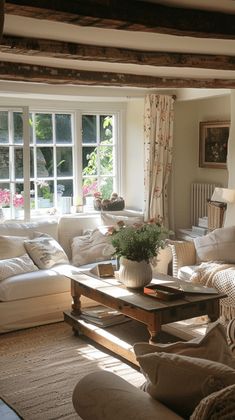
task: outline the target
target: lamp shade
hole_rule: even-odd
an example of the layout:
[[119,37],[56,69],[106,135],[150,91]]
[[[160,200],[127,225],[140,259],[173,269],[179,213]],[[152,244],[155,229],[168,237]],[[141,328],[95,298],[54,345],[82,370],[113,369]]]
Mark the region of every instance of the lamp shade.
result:
[[235,203],[235,189],[221,188],[216,187],[211,198],[211,201],[215,201],[225,203]]

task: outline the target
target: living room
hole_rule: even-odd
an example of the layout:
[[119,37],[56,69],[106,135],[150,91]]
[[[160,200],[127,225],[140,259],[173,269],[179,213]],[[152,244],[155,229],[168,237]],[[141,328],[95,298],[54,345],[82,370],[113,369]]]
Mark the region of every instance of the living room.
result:
[[[60,114],[72,117],[73,149],[73,172],[61,171],[58,180],[67,189],[64,198],[70,198],[64,213],[58,197],[47,207],[41,206],[38,181],[44,181],[48,176],[43,171],[38,178],[30,173],[29,148],[24,145],[25,160],[17,177],[11,151],[9,161],[11,177],[0,177],[1,184],[13,193],[25,191],[24,204],[19,213],[12,207],[11,217],[5,215],[5,223],[1,223],[1,235],[23,236],[25,232],[2,231],[10,225],[24,223],[40,223],[34,230],[47,233],[58,239],[54,224],[62,220],[59,235],[64,244],[71,234],[82,235],[86,229],[94,229],[100,216],[99,212],[87,208],[83,191],[84,162],[81,157],[83,116],[113,116],[113,132],[116,143],[114,191],[125,200],[125,210],[118,212],[122,216],[143,217],[145,210],[144,159],[144,124],[146,95],[153,94],[174,97],[173,164],[169,186],[169,228],[177,234],[179,229],[191,228],[191,183],[219,184],[223,188],[235,189],[235,169],[233,164],[235,153],[234,127],[235,103],[233,63],[233,35],[228,35],[223,21],[223,34],[205,36],[206,27],[198,29],[194,19],[195,31],[188,26],[177,36],[172,28],[149,31],[148,25],[133,13],[133,2],[128,6],[121,2],[81,2],[80,21],[78,9],[68,10],[64,1],[62,10],[49,10],[41,3],[5,1],[5,20],[0,51],[2,62],[0,73],[0,113],[7,112],[10,137],[14,120],[13,113],[22,113],[24,138],[30,145],[30,132],[32,125],[28,126],[27,121],[36,121],[36,115],[50,114],[54,122]],[[101,377],[91,377],[93,388],[84,383],[84,394],[79,390],[86,406],[86,398],[90,391],[94,396],[94,407],[101,400],[99,390],[105,391],[111,400],[109,377],[102,376],[102,371],[111,371],[133,385],[140,386],[143,381],[142,375],[136,367],[88,339],[73,336],[71,327],[62,322],[51,324],[47,322],[50,317],[69,309],[71,298],[70,285],[60,272],[60,279],[66,286],[63,301],[51,300],[48,294],[37,307],[34,302],[26,303],[24,309],[14,298],[5,312],[9,321],[15,323],[13,312],[17,312],[18,321],[27,320],[35,325],[35,317],[38,312],[40,321],[35,328],[23,329],[1,335],[3,364],[2,398],[24,419],[57,418],[79,418],[72,405],[72,393],[77,382],[89,372],[101,371]],[[200,162],[200,123],[229,122],[230,130],[228,142],[227,167],[201,167]],[[141,412],[146,405],[141,395],[126,387],[126,403],[121,414],[115,404],[112,409],[117,418],[125,417],[125,411],[132,404],[131,396],[141,402],[135,407]],[[142,27],[133,28],[130,19],[125,31],[121,26],[122,7],[132,7],[133,18]],[[172,411],[161,411],[162,407],[154,404],[148,418],[182,418]],[[224,7],[220,1],[214,3],[214,10],[207,1],[210,12],[221,12],[234,18],[234,6],[225,1]],[[234,226],[234,204],[228,204],[224,226]],[[49,185],[58,185],[56,177],[48,165]],[[176,1],[156,1],[152,5],[175,6]],[[225,340],[223,334],[216,330],[209,339]],[[37,128],[35,124],[33,146],[37,150]],[[151,64],[151,54],[154,50],[158,63]],[[146,330],[136,341],[147,341]],[[50,273],[41,287],[47,290]],[[179,1],[183,15],[188,5]],[[64,157],[62,152],[58,158],[62,170]],[[127,49],[132,56],[119,57]],[[123,336],[127,334],[128,321],[123,328]],[[166,51],[173,61],[169,64],[166,58]],[[107,411],[106,419],[116,418]],[[54,169],[57,164],[55,147],[54,152]],[[100,418],[93,412],[89,419]],[[44,306],[51,308],[45,316]],[[141,56],[133,58],[138,49]],[[108,15],[101,15],[106,7]],[[195,54],[196,62],[189,61]],[[180,58],[187,61],[179,65]],[[17,143],[18,150],[24,144]],[[7,145],[3,141],[2,150]],[[208,65],[209,58],[214,62]],[[54,186],[49,193],[55,192]]]

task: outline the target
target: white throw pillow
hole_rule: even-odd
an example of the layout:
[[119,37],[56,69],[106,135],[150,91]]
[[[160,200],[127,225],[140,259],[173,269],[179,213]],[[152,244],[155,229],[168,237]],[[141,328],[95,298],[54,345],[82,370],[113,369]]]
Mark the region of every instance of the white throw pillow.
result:
[[97,228],[87,235],[79,236],[73,238],[71,246],[72,252],[72,264],[76,266],[84,265],[95,262],[102,261],[106,260],[110,258],[113,252],[113,250],[110,244],[109,235],[105,234],[106,230],[103,231]]
[[101,213],[101,219],[104,225],[110,226],[114,225],[115,227],[119,221],[123,221],[126,226],[143,223],[143,216],[124,216],[114,215],[107,213]]
[[194,357],[206,359],[224,364],[234,369],[235,369],[235,359],[229,347],[225,329],[217,320],[208,329],[206,333],[202,338],[198,338],[185,342],[180,341],[167,344],[162,344],[134,343],[134,351],[136,356],[158,352],[173,353],[181,355]]
[[194,240],[195,247],[198,261],[221,261],[229,263],[235,263],[235,226],[230,226],[232,227],[219,228],[204,236],[196,238]]
[[25,254],[24,242],[27,238],[28,237],[16,236],[7,236],[3,235],[5,236],[0,236],[0,260],[5,259],[21,256],[21,255]]
[[38,268],[33,262],[26,252],[25,254],[19,257],[1,260],[0,263],[0,280],[4,280],[9,277],[25,273],[36,271],[38,270]]
[[52,267],[58,264],[68,264],[69,262],[68,258],[63,249],[57,241],[49,235],[45,234],[45,235],[39,237],[31,240],[24,241],[24,245],[28,253],[33,260],[36,265],[41,269],[47,269]]
[[165,405],[180,415],[184,418],[188,418],[193,412],[195,408],[204,397],[210,394],[235,383],[235,370],[225,365],[213,361],[174,354],[163,353],[153,353],[144,355],[137,358],[143,371],[147,378],[147,383],[145,389],[151,396]]

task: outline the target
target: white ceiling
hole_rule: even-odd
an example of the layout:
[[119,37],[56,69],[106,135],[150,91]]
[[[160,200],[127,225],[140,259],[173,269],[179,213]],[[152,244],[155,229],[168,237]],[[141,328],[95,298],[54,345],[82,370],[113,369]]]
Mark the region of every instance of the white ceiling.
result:
[[[82,27],[62,23],[10,15],[5,15],[4,34],[67,41],[95,45],[137,49],[138,50],[193,53],[218,54],[235,56],[235,40],[203,38],[198,38],[142,32],[136,32],[98,28]],[[38,64],[84,70],[91,70],[129,73],[141,75],[150,75],[159,77],[200,78],[222,78],[235,80],[235,70],[197,69],[196,68],[158,67],[144,65],[128,64],[121,64],[80,60],[68,60],[56,58],[8,54],[0,51],[0,59],[3,61],[9,61]],[[190,7],[210,10],[225,11],[235,14],[235,1],[229,0],[150,0],[148,1],[181,7]]]

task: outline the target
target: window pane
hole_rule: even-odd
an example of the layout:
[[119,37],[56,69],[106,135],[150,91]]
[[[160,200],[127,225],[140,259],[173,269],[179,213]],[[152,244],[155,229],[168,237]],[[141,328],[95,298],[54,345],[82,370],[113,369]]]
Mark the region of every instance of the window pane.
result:
[[31,209],[35,209],[35,184],[32,180],[30,183],[30,207]]
[[0,147],[0,179],[8,179],[9,177],[9,147]]
[[9,183],[0,183],[0,203],[1,207],[9,207],[10,203],[10,192],[9,187],[10,189]]
[[96,116],[94,115],[83,115],[82,118],[82,142],[85,143],[96,143]]
[[96,175],[97,173],[97,148],[95,147],[83,147],[82,151],[83,155],[83,175]]
[[35,114],[35,122],[36,142],[39,143],[52,143],[53,136],[52,125],[52,115],[50,114]]
[[57,185],[57,196],[72,197],[73,197],[73,180],[58,180]]
[[13,112],[13,138],[14,143],[23,143],[23,117],[22,113],[18,112]]
[[99,191],[98,190],[98,183],[96,178],[86,178],[88,179],[83,179],[83,185],[82,190],[83,188],[83,197],[89,196],[93,196],[95,192]]
[[100,191],[102,195],[102,198],[106,199],[110,199],[111,195],[113,191],[113,178],[111,177],[104,177],[106,178],[102,178],[101,181]]
[[73,174],[72,154],[72,148],[68,147],[60,148],[62,147],[56,149],[56,155],[57,163],[56,161],[57,171],[57,175],[60,176],[69,176]]
[[29,114],[29,118],[30,134],[30,143],[33,143],[33,114],[31,113]]
[[56,143],[71,143],[72,141],[71,121],[71,115],[65,114],[57,114],[55,115],[56,135]]
[[101,175],[109,175],[113,173],[113,147],[111,146],[102,146],[99,148],[100,154],[100,169]]
[[15,177],[18,178],[23,178],[23,148],[15,148],[14,158],[15,172]]
[[111,116],[100,116],[100,143],[104,143],[102,142],[108,143],[112,143],[113,141],[113,117]]
[[53,176],[54,171],[53,168],[53,148],[49,147],[38,147],[37,150],[37,175],[38,177],[42,177]]
[[35,176],[34,169],[34,149],[32,148],[30,148],[30,177],[34,177]]
[[7,143],[9,142],[8,131],[8,112],[6,111],[0,111],[0,143]]
[[47,181],[43,180],[45,181],[38,181],[37,185],[38,189],[38,207],[41,208],[48,208],[53,207],[53,201],[54,185],[53,181]]

